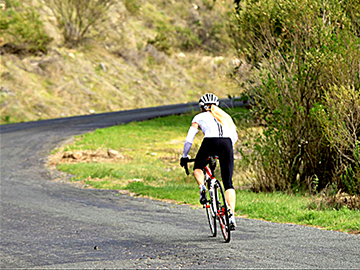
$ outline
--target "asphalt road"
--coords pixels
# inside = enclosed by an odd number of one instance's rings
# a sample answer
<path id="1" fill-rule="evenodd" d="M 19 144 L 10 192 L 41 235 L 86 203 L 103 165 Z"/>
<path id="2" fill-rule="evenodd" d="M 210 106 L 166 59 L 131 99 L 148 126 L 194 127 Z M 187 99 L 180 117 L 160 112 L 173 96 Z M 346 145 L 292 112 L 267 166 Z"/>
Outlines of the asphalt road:
<path id="1" fill-rule="evenodd" d="M 187 112 L 194 103 L 105 114 L 60 119 L 0 126 L 1 146 L 1 226 L 0 265 L 1 269 L 23 268 L 52 269 L 118 268 L 245 268 L 360 269 L 360 236 L 300 226 L 237 218 L 238 228 L 233 234 L 230 244 L 225 244 L 220 236 L 212 238 L 207 224 L 205 211 L 184 205 L 177 205 L 140 198 L 135 198 L 112 191 L 82 189 L 62 181 L 53 180 L 54 176 L 44 165 L 44 161 L 51 150 L 73 136 L 100 128 L 131 121 L 151 118 L 158 115 Z"/>

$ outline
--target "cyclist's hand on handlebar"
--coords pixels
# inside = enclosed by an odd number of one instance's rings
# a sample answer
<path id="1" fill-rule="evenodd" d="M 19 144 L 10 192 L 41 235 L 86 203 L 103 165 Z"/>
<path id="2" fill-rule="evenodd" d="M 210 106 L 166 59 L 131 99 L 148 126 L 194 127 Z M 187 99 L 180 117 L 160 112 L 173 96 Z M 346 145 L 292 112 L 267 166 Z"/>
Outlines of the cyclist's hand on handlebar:
<path id="1" fill-rule="evenodd" d="M 181 167 L 186 167 L 188 162 L 189 162 L 189 158 L 187 157 L 184 158 L 183 156 L 180 160 L 180 163 Z"/>

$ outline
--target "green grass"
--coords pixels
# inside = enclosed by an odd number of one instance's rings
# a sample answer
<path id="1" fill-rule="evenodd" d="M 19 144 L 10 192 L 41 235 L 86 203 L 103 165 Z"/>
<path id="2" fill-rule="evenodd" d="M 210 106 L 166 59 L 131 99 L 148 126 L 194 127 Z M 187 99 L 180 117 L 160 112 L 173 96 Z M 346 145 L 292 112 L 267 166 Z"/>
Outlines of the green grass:
<path id="1" fill-rule="evenodd" d="M 57 169 L 75 175 L 72 181 L 81 181 L 87 186 L 100 189 L 108 189 L 127 190 L 135 195 L 148 196 L 156 199 L 167 200 L 199 206 L 197 185 L 192 176 L 186 176 L 184 170 L 179 166 L 179 162 L 185 137 L 193 115 L 172 116 L 96 130 L 95 132 L 78 136 L 73 143 L 60 150 L 63 151 L 99 150 L 114 149 L 126 157 L 112 163 L 104 162 L 87 162 L 72 164 L 58 162 Z M 305 225 L 346 232 L 360 233 L 360 211 L 343 208 L 339 210 L 331 209 L 317 210 L 313 209 L 314 198 L 310 196 L 298 195 L 289 195 L 282 193 L 254 193 L 248 190 L 237 189 L 236 215 L 250 218 L 259 219 L 281 223 L 291 223 Z M 235 184 L 238 188 L 243 183 L 249 183 L 240 177 L 245 177 L 238 160 L 236 160 L 234 178 L 238 179 Z M 190 155 L 194 156 L 201 142 L 199 134 L 194 142 Z M 229 112 L 234 115 L 239 113 L 240 108 Z"/>
<path id="2" fill-rule="evenodd" d="M 254 193 L 249 191 L 237 192 L 238 197 L 237 204 L 237 212 L 247 216 L 251 218 L 267 220 L 282 223 L 290 223 L 313 226 L 325 228 L 331 230 L 337 230 L 347 232 L 359 232 L 360 228 L 360 211 L 354 210 L 350 210 L 345 207 L 340 210 L 330 209 L 319 211 L 308 208 L 314 198 L 301 195 L 289 195 L 282 193 Z"/>

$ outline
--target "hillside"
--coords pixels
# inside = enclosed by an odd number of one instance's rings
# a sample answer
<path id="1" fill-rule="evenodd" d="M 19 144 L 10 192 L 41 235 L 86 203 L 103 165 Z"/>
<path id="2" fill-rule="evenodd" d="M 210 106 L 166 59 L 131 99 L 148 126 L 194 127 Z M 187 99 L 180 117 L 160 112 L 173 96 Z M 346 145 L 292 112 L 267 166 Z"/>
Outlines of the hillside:
<path id="1" fill-rule="evenodd" d="M 207 0 L 187 1 L 136 1 L 127 0 L 115 2 L 107 12 L 106 20 L 98 24 L 92 29 L 85 41 L 75 46 L 65 46 L 62 32 L 54 15 L 45 1 L 35 0 L 25 0 L 17 9 L 18 13 L 32 8 L 39 14 L 43 29 L 52 39 L 45 53 L 24 53 L 8 50 L 9 44 L 16 44 L 14 36 L 2 32 L 1 44 L 1 119 L 0 123 L 27 121 L 113 111 L 195 101 L 205 92 L 215 92 L 221 99 L 231 95 L 239 95 L 240 87 L 227 76 L 234 66 L 235 53 L 227 32 L 227 19 L 232 9 L 232 1 L 211 1 Z M 3 6 L 3 12 L 8 7 Z"/>

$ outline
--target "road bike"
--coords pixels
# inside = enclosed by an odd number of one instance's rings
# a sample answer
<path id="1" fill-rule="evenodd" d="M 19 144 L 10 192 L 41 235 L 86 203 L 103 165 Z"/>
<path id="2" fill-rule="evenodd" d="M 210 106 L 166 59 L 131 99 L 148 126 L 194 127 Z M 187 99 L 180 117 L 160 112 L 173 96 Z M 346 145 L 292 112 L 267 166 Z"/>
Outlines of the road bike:
<path id="1" fill-rule="evenodd" d="M 217 234 L 216 221 L 218 220 L 221 231 L 226 243 L 230 242 L 230 235 L 229 212 L 229 208 L 226 201 L 224 190 L 220 181 L 216 178 L 214 173 L 217 163 L 218 156 L 209 156 L 207 159 L 207 165 L 203 169 L 205 177 L 205 184 L 207 188 L 207 201 L 203 206 L 206 210 L 207 217 L 209 224 L 211 233 L 214 238 Z M 189 171 L 186 163 L 185 170 L 187 175 L 189 175 Z M 193 162 L 196 160 L 190 158 L 188 162 Z"/>

